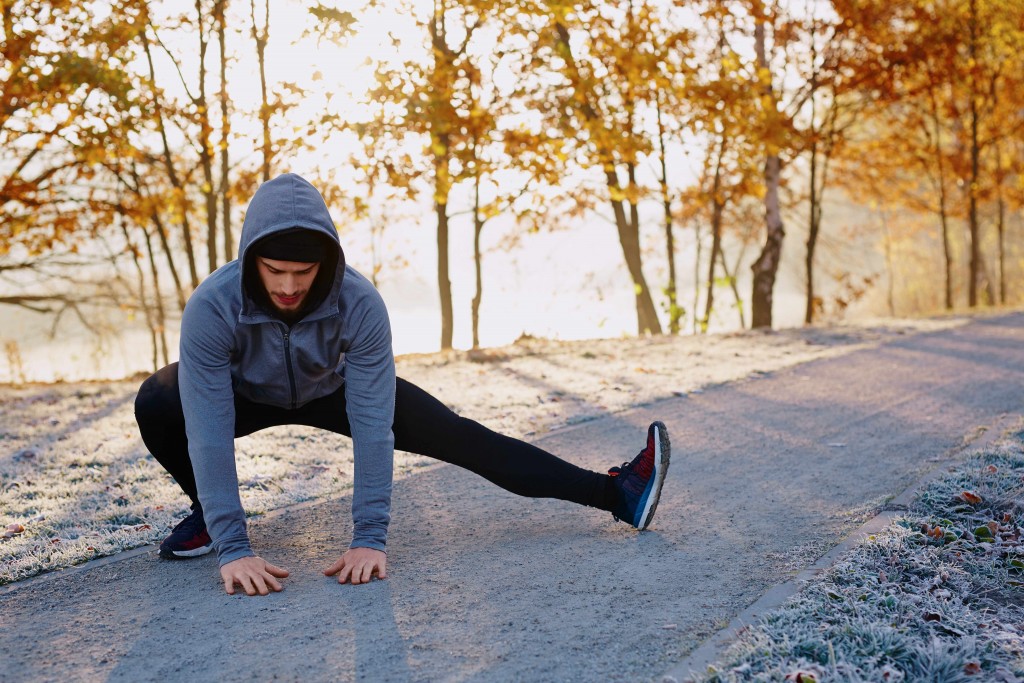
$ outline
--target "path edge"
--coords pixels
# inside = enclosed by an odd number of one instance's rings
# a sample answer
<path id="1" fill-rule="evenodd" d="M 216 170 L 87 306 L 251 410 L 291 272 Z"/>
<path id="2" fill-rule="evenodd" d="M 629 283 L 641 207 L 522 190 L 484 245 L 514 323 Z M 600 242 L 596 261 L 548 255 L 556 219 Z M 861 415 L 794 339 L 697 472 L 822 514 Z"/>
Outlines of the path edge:
<path id="1" fill-rule="evenodd" d="M 963 436 L 961 443 L 947 450 L 938 460 L 938 464 L 885 504 L 878 513 L 851 532 L 809 567 L 798 572 L 789 580 L 771 587 L 754 602 L 741 612 L 723 629 L 706 639 L 684 659 L 662 675 L 660 683 L 692 683 L 722 657 L 727 649 L 746 628 L 757 623 L 761 616 L 779 607 L 826 571 L 830 569 L 849 552 L 863 543 L 864 539 L 880 532 L 905 513 L 917 494 L 933 481 L 948 473 L 951 466 L 961 462 L 973 453 L 986 449 L 1007 435 L 1012 430 L 1021 427 L 1022 414 L 1004 413 L 991 424 L 978 426 Z"/>

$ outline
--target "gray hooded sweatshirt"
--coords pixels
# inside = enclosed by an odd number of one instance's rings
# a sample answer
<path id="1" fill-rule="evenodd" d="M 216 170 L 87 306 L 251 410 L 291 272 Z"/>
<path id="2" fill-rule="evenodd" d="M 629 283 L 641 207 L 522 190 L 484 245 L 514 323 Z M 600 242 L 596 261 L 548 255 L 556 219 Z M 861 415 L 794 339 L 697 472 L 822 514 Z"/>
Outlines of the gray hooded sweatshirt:
<path id="1" fill-rule="evenodd" d="M 354 448 L 353 535 L 351 546 L 384 550 L 390 515 L 394 439 L 392 431 L 395 395 L 395 373 L 389 320 L 383 300 L 371 283 L 345 263 L 333 222 L 319 192 L 300 176 L 286 174 L 263 184 L 251 199 L 243 225 L 238 258 L 215 271 L 192 294 L 183 313 L 180 347 L 179 383 L 191 459 L 204 516 L 221 565 L 252 554 L 239 493 L 234 454 L 235 393 L 255 402 L 293 409 L 344 387 Z M 293 228 L 309 229 L 329 236 L 340 252 L 330 292 L 316 307 L 291 326 L 258 307 L 242 285 L 247 250 L 262 237 Z"/>

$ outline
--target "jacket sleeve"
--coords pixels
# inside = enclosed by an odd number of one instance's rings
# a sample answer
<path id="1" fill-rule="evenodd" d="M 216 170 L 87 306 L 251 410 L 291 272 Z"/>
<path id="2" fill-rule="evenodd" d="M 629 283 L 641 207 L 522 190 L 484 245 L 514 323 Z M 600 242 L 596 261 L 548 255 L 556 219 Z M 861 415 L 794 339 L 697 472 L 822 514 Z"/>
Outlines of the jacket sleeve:
<path id="1" fill-rule="evenodd" d="M 233 333 L 231 325 L 217 312 L 209 301 L 194 296 L 187 304 L 182 318 L 179 367 L 179 387 L 185 419 L 190 457 L 205 520 L 221 566 L 236 559 L 253 555 L 248 538 L 244 511 L 240 500 L 234 450 L 235 409 L 230 367 Z"/>
<path id="2" fill-rule="evenodd" d="M 345 351 L 345 395 L 354 448 L 354 487 L 352 504 L 353 536 L 351 547 L 366 547 L 385 551 L 390 514 L 393 468 L 394 440 L 392 425 L 394 420 L 396 379 L 390 325 L 385 305 L 379 293 L 371 287 L 345 321 L 355 332 L 349 348 Z"/>

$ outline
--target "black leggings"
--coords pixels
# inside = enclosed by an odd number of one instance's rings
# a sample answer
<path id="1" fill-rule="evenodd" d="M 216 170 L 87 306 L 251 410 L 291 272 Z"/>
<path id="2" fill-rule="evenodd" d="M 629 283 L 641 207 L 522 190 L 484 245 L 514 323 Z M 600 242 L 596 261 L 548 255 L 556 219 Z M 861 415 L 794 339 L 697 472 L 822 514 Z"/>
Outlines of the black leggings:
<path id="1" fill-rule="evenodd" d="M 532 445 L 497 433 L 469 419 L 460 417 L 431 395 L 409 382 L 398 377 L 393 429 L 396 449 L 424 455 L 468 469 L 509 491 L 523 496 L 561 499 L 608 510 L 614 505 L 614 491 L 608 476 L 582 469 Z M 197 489 L 190 459 L 178 383 L 178 363 L 172 363 L 151 376 L 142 384 L 135 402 L 135 414 L 144 443 L 155 458 L 173 477 L 193 503 L 198 503 Z M 316 427 L 351 437 L 343 387 L 337 391 L 292 410 L 256 403 L 235 394 L 235 437 L 241 437 L 272 426 L 294 424 Z"/>

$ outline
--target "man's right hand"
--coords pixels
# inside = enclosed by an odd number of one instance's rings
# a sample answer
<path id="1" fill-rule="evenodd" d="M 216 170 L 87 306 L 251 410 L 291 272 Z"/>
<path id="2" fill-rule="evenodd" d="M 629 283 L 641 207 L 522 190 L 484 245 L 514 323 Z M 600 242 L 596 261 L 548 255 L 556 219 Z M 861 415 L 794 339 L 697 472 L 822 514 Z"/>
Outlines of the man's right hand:
<path id="1" fill-rule="evenodd" d="M 271 564 L 256 556 L 251 556 L 235 560 L 220 567 L 220 571 L 227 594 L 231 595 L 235 594 L 235 585 L 240 586 L 250 596 L 259 595 L 268 595 L 270 590 L 277 592 L 283 590 L 283 585 L 276 579 L 288 577 L 289 571 Z"/>

